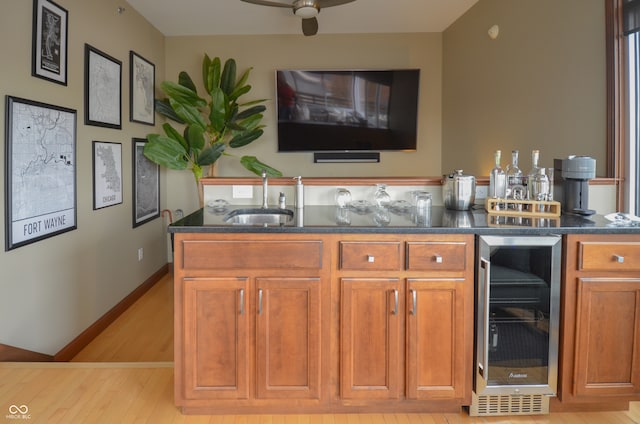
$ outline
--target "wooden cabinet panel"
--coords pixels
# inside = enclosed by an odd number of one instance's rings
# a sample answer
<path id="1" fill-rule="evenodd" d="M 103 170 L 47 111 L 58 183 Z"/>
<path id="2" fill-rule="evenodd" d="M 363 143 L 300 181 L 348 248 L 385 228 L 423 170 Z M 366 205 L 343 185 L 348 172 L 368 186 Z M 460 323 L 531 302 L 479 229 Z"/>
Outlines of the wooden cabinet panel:
<path id="1" fill-rule="evenodd" d="M 401 322 L 403 318 L 403 306 L 400 300 L 404 295 L 397 279 L 342 279 L 341 332 L 341 344 L 340 361 L 341 367 L 340 394 L 343 399 L 395 399 L 399 398 L 401 357 L 400 350 Z"/>
<path id="2" fill-rule="evenodd" d="M 465 311 L 465 279 L 441 280 L 419 280 L 409 279 L 408 284 L 407 300 L 408 320 L 407 343 L 407 397 L 411 399 L 448 399 L 463 398 L 465 394 L 465 376 L 466 364 L 464 323 Z"/>
<path id="3" fill-rule="evenodd" d="M 368 242 L 344 241 L 340 243 L 340 268 L 344 270 L 374 271 L 383 270 L 401 270 L 401 243 L 396 241 L 390 242 Z"/>
<path id="4" fill-rule="evenodd" d="M 320 395 L 320 333 L 321 321 L 320 280 L 316 278 L 257 278 L 256 283 L 257 296 L 256 337 L 257 398 L 275 398 L 318 399 Z"/>
<path id="5" fill-rule="evenodd" d="M 579 245 L 579 269 L 587 271 L 640 271 L 640 242 L 581 242 Z"/>
<path id="6" fill-rule="evenodd" d="M 247 399 L 249 394 L 249 365 L 248 332 L 249 325 L 247 305 L 248 281 L 244 279 L 206 278 L 185 278 L 183 282 L 184 298 L 184 362 L 184 396 L 188 399 Z"/>
<path id="7" fill-rule="evenodd" d="M 407 242 L 407 269 L 413 271 L 464 271 L 466 267 L 466 249 L 473 247 L 464 242 Z"/>
<path id="8" fill-rule="evenodd" d="M 640 279 L 588 278 L 581 278 L 578 282 L 578 307 L 576 317 L 576 359 L 574 373 L 576 384 L 574 389 L 576 395 L 640 395 L 640 306 Z"/>
<path id="9" fill-rule="evenodd" d="M 192 270 L 253 269 L 322 269 L 322 241 L 279 241 L 257 240 L 238 241 L 228 240 L 211 241 L 205 240 L 188 240 L 183 242 L 182 250 L 183 252 L 182 261 L 184 269 Z"/>

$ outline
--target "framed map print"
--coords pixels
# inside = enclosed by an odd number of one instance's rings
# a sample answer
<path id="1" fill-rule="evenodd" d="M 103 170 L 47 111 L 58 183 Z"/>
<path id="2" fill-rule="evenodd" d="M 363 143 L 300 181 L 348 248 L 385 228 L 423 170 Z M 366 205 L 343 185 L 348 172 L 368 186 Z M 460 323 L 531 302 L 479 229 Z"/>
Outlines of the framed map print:
<path id="1" fill-rule="evenodd" d="M 6 251 L 72 230 L 77 229 L 76 190 L 76 110 L 69 109 L 14 97 L 6 96 L 5 189 Z"/>
<path id="2" fill-rule="evenodd" d="M 94 197 L 93 208 L 94 210 L 123 203 L 122 165 L 122 145 L 119 143 L 93 141 L 93 177 Z"/>
<path id="3" fill-rule="evenodd" d="M 114 58 L 85 43 L 85 124 L 117 129 L 121 129 L 121 73 L 121 62 Z"/>
<path id="4" fill-rule="evenodd" d="M 67 86 L 67 57 L 68 11 L 50 0 L 33 0 L 33 24 L 32 47 L 32 75 L 41 78 Z"/>
<path id="5" fill-rule="evenodd" d="M 152 162 L 144 156 L 143 151 L 147 139 L 134 138 L 132 143 L 133 147 L 132 157 L 133 167 L 133 226 L 134 228 L 152 220 L 160 216 L 160 200 L 159 196 L 160 188 L 160 175 L 159 165 Z"/>
<path id="6" fill-rule="evenodd" d="M 154 90 L 155 84 L 155 66 L 151 63 L 134 52 L 130 50 L 130 121 L 150 125 L 155 125 L 155 119 Z"/>

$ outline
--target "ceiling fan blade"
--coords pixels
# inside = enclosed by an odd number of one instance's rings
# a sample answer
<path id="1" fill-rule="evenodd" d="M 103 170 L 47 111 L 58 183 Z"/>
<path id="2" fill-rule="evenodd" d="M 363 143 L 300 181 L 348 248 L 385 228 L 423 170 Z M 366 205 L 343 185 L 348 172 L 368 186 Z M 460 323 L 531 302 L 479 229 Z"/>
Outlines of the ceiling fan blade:
<path id="1" fill-rule="evenodd" d="M 267 6 L 276 7 L 293 8 L 292 4 L 280 3 L 280 2 L 265 0 L 241 0 L 241 1 L 253 4 Z"/>
<path id="2" fill-rule="evenodd" d="M 316 0 L 316 3 L 318 7 L 322 9 L 323 8 L 341 5 L 353 2 L 354 0 Z"/>
<path id="3" fill-rule="evenodd" d="M 317 34 L 318 30 L 318 23 L 317 18 L 313 17 L 314 18 L 302 19 L 302 30 L 304 35 L 307 36 L 312 36 Z"/>

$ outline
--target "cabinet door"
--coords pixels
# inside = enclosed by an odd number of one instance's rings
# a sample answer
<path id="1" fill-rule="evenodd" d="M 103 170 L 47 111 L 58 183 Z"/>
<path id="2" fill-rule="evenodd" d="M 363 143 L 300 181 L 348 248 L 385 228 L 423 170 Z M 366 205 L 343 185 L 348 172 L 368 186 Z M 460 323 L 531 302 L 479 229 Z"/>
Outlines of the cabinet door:
<path id="1" fill-rule="evenodd" d="M 281 398 L 318 399 L 320 392 L 320 343 L 321 329 L 320 280 L 316 278 L 257 278 L 256 283 L 256 329 L 256 366 L 257 378 L 256 385 L 258 398 Z"/>
<path id="2" fill-rule="evenodd" d="M 404 294 L 397 279 L 366 279 L 346 278 L 341 280 L 342 289 L 341 316 L 340 388 L 342 399 L 397 399 L 399 395 L 401 372 L 400 338 L 404 311 Z"/>
<path id="3" fill-rule="evenodd" d="M 248 366 L 249 362 L 248 339 L 249 322 L 247 304 L 248 281 L 244 279 L 214 278 L 187 278 L 183 280 L 184 290 L 184 359 L 185 399 L 248 399 Z"/>
<path id="4" fill-rule="evenodd" d="M 574 373 L 575 384 L 574 395 L 640 395 L 640 279 L 592 278 L 580 278 L 578 282 L 578 305 L 576 319 L 576 354 Z"/>
<path id="5" fill-rule="evenodd" d="M 407 338 L 407 397 L 411 399 L 450 399 L 463 398 L 465 394 L 465 358 L 465 326 L 464 279 L 438 280 L 426 280 L 412 279 L 408 281 L 407 306 L 408 325 Z"/>

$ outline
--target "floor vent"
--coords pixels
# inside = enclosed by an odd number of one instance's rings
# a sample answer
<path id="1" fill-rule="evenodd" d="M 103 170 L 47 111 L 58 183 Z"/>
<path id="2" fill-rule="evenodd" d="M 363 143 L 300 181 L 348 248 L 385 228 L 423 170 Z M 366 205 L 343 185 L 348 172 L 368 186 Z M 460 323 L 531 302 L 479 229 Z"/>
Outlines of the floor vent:
<path id="1" fill-rule="evenodd" d="M 472 403 L 469 409 L 469 415 L 474 416 L 498 416 L 521 415 L 532 415 L 549 414 L 549 397 L 544 395 L 477 395 L 473 392 Z"/>

